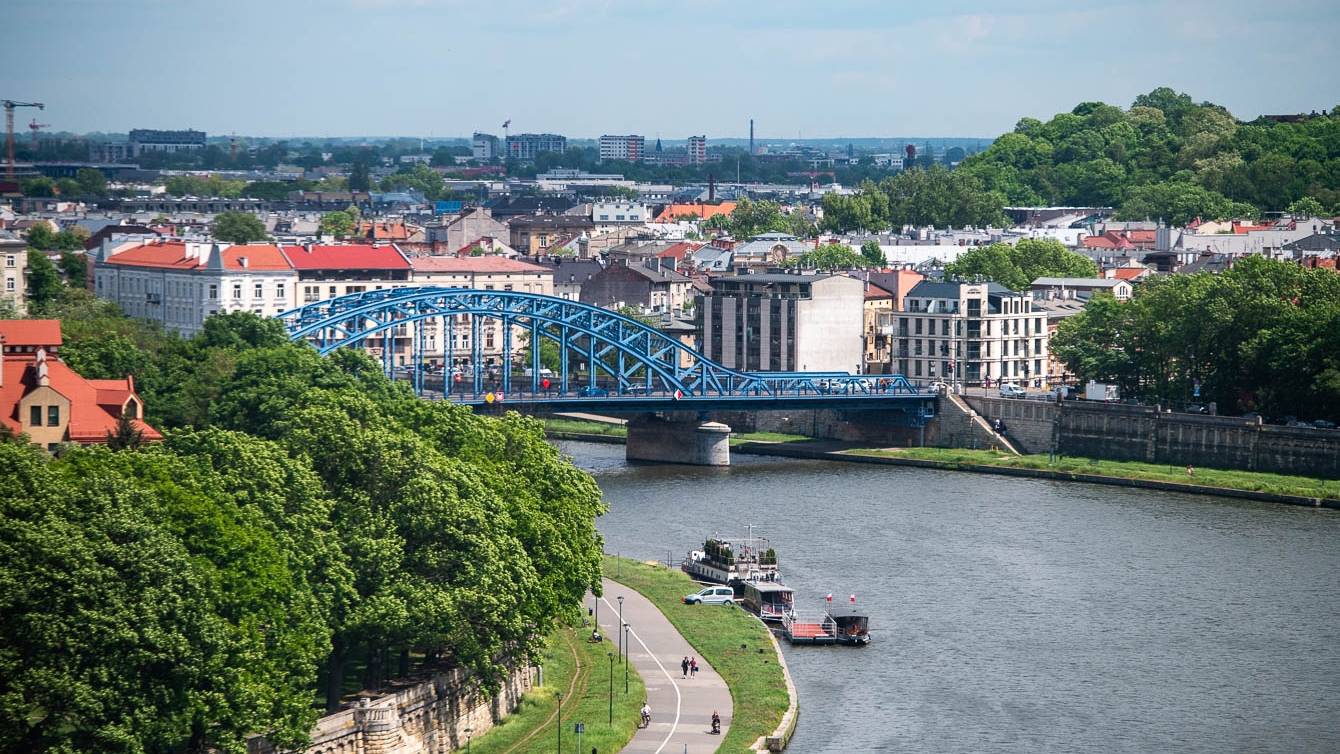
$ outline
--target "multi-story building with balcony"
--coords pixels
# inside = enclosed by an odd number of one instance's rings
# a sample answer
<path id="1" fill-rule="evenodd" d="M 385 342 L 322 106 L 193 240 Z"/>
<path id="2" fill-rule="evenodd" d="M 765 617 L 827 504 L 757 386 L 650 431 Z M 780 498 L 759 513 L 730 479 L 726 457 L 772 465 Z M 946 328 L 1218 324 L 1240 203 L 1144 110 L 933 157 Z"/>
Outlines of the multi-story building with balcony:
<path id="1" fill-rule="evenodd" d="M 548 152 L 565 153 L 567 146 L 565 136 L 552 134 L 518 134 L 507 136 L 505 140 L 505 157 L 526 161 L 533 161 L 540 152 Z"/>
<path id="2" fill-rule="evenodd" d="M 1029 293 L 1016 293 L 996 283 L 933 282 L 924 280 L 909 291 L 903 303 L 903 310 L 887 315 L 886 329 L 894 344 L 892 351 L 893 371 L 913 379 L 940 380 L 964 385 L 1006 382 L 1031 383 L 1045 378 L 1048 360 L 1047 314 L 1033 310 L 1033 299 Z"/>
<path id="3" fill-rule="evenodd" d="M 478 162 L 483 162 L 491 160 L 499 156 L 498 143 L 498 139 L 495 135 L 476 132 L 472 137 L 472 159 Z"/>
<path id="4" fill-rule="evenodd" d="M 638 135 L 602 135 L 599 140 L 599 158 L 601 162 L 608 160 L 622 160 L 632 162 L 639 162 L 645 154 L 645 137 Z"/>
<path id="5" fill-rule="evenodd" d="M 690 136 L 687 141 L 687 164 L 694 165 L 700 165 L 706 163 L 706 138 L 704 134 L 699 136 Z"/>

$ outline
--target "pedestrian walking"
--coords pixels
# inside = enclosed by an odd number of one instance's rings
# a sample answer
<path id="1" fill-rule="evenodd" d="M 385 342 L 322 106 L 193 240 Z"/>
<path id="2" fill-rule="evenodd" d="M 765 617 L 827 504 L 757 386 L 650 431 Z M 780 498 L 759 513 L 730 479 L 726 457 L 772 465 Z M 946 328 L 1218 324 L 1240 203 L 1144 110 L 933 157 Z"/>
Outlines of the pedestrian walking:
<path id="1" fill-rule="evenodd" d="M 686 655 L 681 662 L 682 673 L 684 678 L 687 678 L 689 674 L 690 664 L 689 658 Z"/>
<path id="2" fill-rule="evenodd" d="M 690 659 L 689 667 L 690 671 L 690 675 L 691 679 L 696 677 L 698 671 L 698 667 L 696 661 L 696 657 Z"/>

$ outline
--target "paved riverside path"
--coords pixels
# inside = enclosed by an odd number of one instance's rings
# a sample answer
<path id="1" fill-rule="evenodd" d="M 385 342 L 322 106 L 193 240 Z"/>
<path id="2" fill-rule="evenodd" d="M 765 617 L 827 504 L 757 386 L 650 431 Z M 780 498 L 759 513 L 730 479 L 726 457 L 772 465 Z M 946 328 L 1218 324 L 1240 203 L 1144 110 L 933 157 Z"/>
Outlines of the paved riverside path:
<path id="1" fill-rule="evenodd" d="M 678 632 L 656 606 L 633 589 L 605 578 L 597 619 L 610 652 L 619 650 L 619 596 L 623 595 L 622 616 L 628 626 L 629 661 L 645 683 L 652 721 L 649 729 L 639 729 L 630 743 L 620 751 L 633 754 L 708 754 L 715 752 L 728 730 L 732 717 L 732 700 L 729 689 L 717 673 Z M 683 679 L 680 664 L 685 656 L 698 658 L 697 678 Z M 715 709 L 722 720 L 722 735 L 711 735 L 711 714 Z M 588 593 L 584 601 L 588 608 L 594 608 L 596 598 Z M 721 609 L 717 606 L 696 606 L 692 609 Z M 623 693 L 616 678 L 615 694 Z"/>

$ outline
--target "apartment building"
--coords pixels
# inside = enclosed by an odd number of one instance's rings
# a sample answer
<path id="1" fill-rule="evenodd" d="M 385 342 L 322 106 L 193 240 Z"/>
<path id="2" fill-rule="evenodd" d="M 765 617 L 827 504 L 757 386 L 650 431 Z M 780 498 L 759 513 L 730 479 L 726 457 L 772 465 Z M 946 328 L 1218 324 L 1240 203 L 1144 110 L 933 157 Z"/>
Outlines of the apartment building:
<path id="1" fill-rule="evenodd" d="M 472 135 L 472 158 L 478 162 L 483 162 L 491 160 L 499 156 L 498 139 L 495 135 L 477 132 Z"/>
<path id="2" fill-rule="evenodd" d="M 687 143 L 687 164 L 694 165 L 700 165 L 706 163 L 706 138 L 704 134 L 697 136 L 689 136 Z"/>
<path id="3" fill-rule="evenodd" d="M 117 303 L 129 316 L 161 322 L 165 329 L 189 338 L 200 331 L 206 318 L 215 314 L 249 311 L 261 316 L 274 316 L 293 307 L 296 277 L 294 268 L 277 246 L 265 244 L 233 245 L 178 240 L 116 241 L 109 239 L 89 252 L 94 292 L 98 297 Z"/>
<path id="4" fill-rule="evenodd" d="M 728 367 L 748 371 L 832 371 L 860 373 L 863 367 L 863 329 L 864 281 L 840 275 L 765 273 L 712 278 L 710 294 L 699 297 L 695 309 L 696 339 L 706 357 Z"/>
<path id="5" fill-rule="evenodd" d="M 608 160 L 622 160 L 632 162 L 639 162 L 645 154 L 645 137 L 640 135 L 602 135 L 599 139 L 599 158 L 601 162 Z"/>
<path id="6" fill-rule="evenodd" d="M 26 276 L 28 253 L 27 242 L 17 238 L 5 231 L 0 231 L 0 276 L 3 276 L 3 287 L 0 287 L 0 299 L 9 301 L 20 316 L 26 312 L 26 293 L 27 285 Z"/>
<path id="7" fill-rule="evenodd" d="M 908 377 L 971 384 L 1010 382 L 1027 383 L 1040 382 L 1046 377 L 1048 334 L 1046 313 L 1034 311 L 1032 294 L 1014 292 L 996 283 L 933 282 L 924 280 L 909 291 L 903 303 L 903 310 L 889 316 L 888 333 L 896 341 L 892 353 L 893 371 Z"/>
<path id="8" fill-rule="evenodd" d="M 526 161 L 533 161 L 540 152 L 547 152 L 564 153 L 567 147 L 566 137 L 554 134 L 518 134 L 507 136 L 505 140 L 506 157 Z"/>
<path id="9" fill-rule="evenodd" d="M 413 286 L 459 288 L 489 291 L 512 291 L 543 295 L 553 295 L 553 272 L 550 268 L 500 256 L 487 255 L 476 257 L 420 257 L 411 259 Z M 421 358 L 430 363 L 445 363 L 450 361 L 452 366 L 464 366 L 471 363 L 477 348 L 481 365 L 501 364 L 504 343 L 502 322 L 495 318 L 458 314 L 445 317 L 423 320 L 415 324 L 421 336 Z M 513 354 L 518 352 L 529 332 L 525 325 L 515 325 L 511 334 Z"/>

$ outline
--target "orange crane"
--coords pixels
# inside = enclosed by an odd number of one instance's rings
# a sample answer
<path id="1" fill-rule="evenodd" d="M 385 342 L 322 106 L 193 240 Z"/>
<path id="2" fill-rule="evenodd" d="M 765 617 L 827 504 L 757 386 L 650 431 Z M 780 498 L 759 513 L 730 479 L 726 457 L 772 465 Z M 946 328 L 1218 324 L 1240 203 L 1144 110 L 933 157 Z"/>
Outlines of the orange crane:
<path id="1" fill-rule="evenodd" d="M 45 107 L 43 103 L 37 103 L 19 102 L 6 99 L 0 101 L 6 112 L 7 150 L 7 163 L 6 178 L 12 180 L 14 173 L 14 110 L 19 107 L 35 107 L 42 111 Z"/>
<path id="2" fill-rule="evenodd" d="M 51 124 L 39 124 L 35 117 L 28 126 L 31 130 L 32 144 L 32 151 L 36 153 L 38 146 L 38 133 L 41 128 L 47 128 L 51 126 Z"/>

